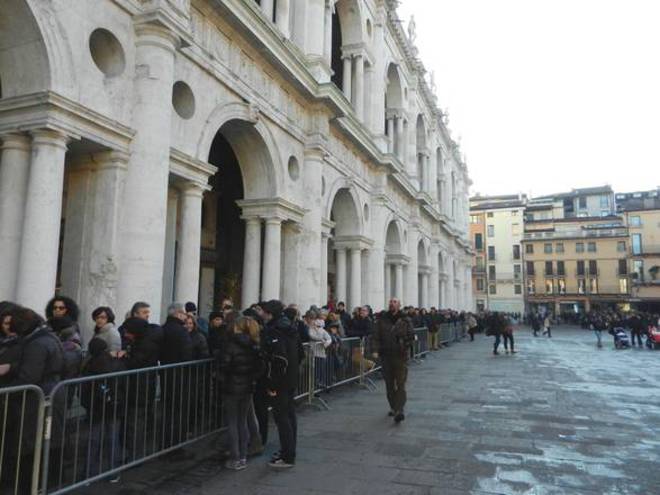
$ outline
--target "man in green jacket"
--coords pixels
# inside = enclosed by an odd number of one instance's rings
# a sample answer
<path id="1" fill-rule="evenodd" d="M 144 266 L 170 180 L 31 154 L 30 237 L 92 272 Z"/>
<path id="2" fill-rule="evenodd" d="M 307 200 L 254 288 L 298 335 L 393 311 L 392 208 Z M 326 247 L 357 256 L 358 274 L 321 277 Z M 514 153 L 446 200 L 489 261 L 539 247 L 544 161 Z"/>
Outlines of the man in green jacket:
<path id="1" fill-rule="evenodd" d="M 389 415 L 394 417 L 394 422 L 399 423 L 405 419 L 404 410 L 407 397 L 405 387 L 407 376 L 407 362 L 408 356 L 407 351 L 414 340 L 414 334 L 412 322 L 400 309 L 401 304 L 398 299 L 392 298 L 389 303 L 389 310 L 382 313 L 377 321 L 373 337 L 373 358 L 381 358 L 382 372 L 386 383 L 387 397 L 390 407 Z"/>

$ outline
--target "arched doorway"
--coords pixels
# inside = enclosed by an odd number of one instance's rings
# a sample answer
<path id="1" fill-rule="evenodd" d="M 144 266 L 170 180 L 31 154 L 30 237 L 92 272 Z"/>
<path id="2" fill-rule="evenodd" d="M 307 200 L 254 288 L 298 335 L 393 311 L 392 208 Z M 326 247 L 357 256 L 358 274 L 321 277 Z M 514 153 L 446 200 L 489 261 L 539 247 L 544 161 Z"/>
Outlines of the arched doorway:
<path id="1" fill-rule="evenodd" d="M 348 307 L 360 305 L 362 298 L 361 290 L 362 284 L 362 248 L 359 238 L 361 231 L 360 209 L 356 200 L 348 188 L 340 188 L 335 195 L 330 210 L 330 219 L 334 225 L 328 245 L 328 277 L 329 299 L 336 302 L 346 302 Z"/>
<path id="2" fill-rule="evenodd" d="M 391 63 L 388 67 L 386 78 L 387 83 L 385 95 L 385 131 L 388 141 L 388 149 L 390 153 L 394 153 L 402 162 L 405 156 L 405 139 L 407 123 L 405 120 L 404 109 L 404 91 L 397 65 Z"/>
<path id="3" fill-rule="evenodd" d="M 219 169 L 209 182 L 213 189 L 205 195 L 203 206 L 200 287 L 200 307 L 203 312 L 217 307 L 223 298 L 231 298 L 237 308 L 258 302 L 263 293 L 262 288 L 264 281 L 261 271 L 264 260 L 263 244 L 267 240 L 263 234 L 265 217 L 264 212 L 249 211 L 244 202 L 262 202 L 277 196 L 277 179 L 270 151 L 264 139 L 253 123 L 240 119 L 233 119 L 224 123 L 213 137 L 207 161 Z M 280 255 L 279 248 L 277 253 L 270 253 L 275 257 Z M 269 291 L 268 297 L 278 296 Z M 277 284 L 279 294 L 279 278 Z"/>
<path id="4" fill-rule="evenodd" d="M 389 222 L 386 233 L 385 256 L 385 305 L 386 308 L 391 298 L 403 299 L 404 276 L 404 265 L 406 261 L 403 251 L 402 234 L 398 223 L 394 220 Z"/>

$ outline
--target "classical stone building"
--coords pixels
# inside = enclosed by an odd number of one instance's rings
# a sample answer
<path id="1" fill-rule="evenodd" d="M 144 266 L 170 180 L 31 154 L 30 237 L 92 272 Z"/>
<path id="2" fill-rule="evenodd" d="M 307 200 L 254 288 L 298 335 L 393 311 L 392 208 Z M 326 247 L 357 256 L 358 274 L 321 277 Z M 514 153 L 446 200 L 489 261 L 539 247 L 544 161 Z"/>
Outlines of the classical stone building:
<path id="1" fill-rule="evenodd" d="M 414 46 L 414 28 L 404 33 L 393 0 L 108 0 L 73 2 L 68 0 L 3 0 L 0 12 L 0 130 L 2 141 L 0 180 L 0 299 L 12 299 L 40 310 L 56 290 L 78 299 L 86 316 L 95 305 L 110 304 L 121 315 L 136 299 L 152 302 L 158 320 L 162 305 L 173 299 L 199 301 L 204 313 L 221 294 L 232 294 L 244 304 L 275 296 L 302 305 L 325 303 L 329 296 L 382 309 L 388 296 L 397 295 L 407 304 L 461 308 L 471 307 L 470 249 L 467 241 L 469 177 L 456 144 L 452 141 Z"/>

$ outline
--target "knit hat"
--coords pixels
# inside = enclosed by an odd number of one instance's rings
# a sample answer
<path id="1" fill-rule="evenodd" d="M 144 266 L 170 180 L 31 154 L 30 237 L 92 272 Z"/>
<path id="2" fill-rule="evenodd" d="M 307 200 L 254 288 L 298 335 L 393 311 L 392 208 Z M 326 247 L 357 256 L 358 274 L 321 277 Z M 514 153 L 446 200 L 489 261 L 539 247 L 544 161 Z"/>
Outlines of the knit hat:
<path id="1" fill-rule="evenodd" d="M 219 318 L 224 318 L 224 316 L 223 312 L 217 311 L 211 311 L 209 315 L 209 321 L 210 321 L 216 318 L 221 317 Z"/>
<path id="2" fill-rule="evenodd" d="M 185 305 L 185 311 L 188 313 L 195 313 L 197 312 L 197 308 L 194 302 L 186 302 Z"/>
<path id="3" fill-rule="evenodd" d="M 132 334 L 136 336 L 141 336 L 145 334 L 150 324 L 145 320 L 140 318 L 134 317 L 130 317 L 124 321 L 123 326 L 124 332 Z"/>

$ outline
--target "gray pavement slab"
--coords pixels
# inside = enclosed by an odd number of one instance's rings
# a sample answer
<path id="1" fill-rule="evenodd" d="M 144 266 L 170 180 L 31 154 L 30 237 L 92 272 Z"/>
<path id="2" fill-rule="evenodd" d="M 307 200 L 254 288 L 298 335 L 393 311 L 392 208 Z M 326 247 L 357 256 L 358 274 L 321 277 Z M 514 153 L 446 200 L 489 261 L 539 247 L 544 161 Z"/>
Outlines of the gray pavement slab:
<path id="1" fill-rule="evenodd" d="M 139 493 L 178 494 L 389 494 L 558 495 L 633 494 L 660 495 L 660 353 L 642 349 L 614 350 L 610 344 L 599 350 L 591 333 L 574 328 L 553 328 L 553 338 L 533 338 L 525 328 L 516 333 L 517 355 L 491 355 L 492 339 L 478 334 L 475 343 L 463 342 L 430 354 L 421 364 L 410 365 L 407 419 L 397 427 L 388 417 L 383 382 L 378 379 L 375 393 L 351 385 L 326 395 L 330 411 L 302 408 L 299 417 L 298 464 L 288 472 L 274 472 L 266 466 L 266 458 L 251 459 L 247 470 L 237 473 L 223 469 L 219 456 L 223 439 L 213 438 L 189 447 L 196 459 L 179 463 L 158 460 L 124 473 L 121 484 L 97 483 L 77 493 L 100 495 L 130 495 Z M 277 450 L 273 439 L 267 453 Z"/>

